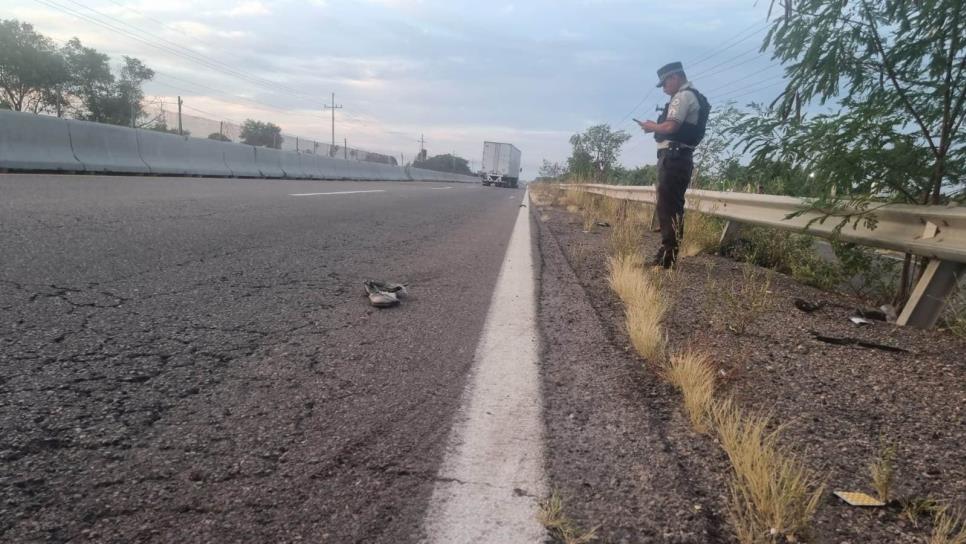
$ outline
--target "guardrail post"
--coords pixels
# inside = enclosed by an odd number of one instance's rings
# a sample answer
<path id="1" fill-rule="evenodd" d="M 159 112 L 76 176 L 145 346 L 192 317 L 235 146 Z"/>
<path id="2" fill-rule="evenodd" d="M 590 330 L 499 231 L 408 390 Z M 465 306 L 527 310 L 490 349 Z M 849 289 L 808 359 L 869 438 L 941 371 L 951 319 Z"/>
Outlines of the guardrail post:
<path id="1" fill-rule="evenodd" d="M 966 264 L 932 259 L 928 264 L 921 278 L 917 284 L 896 323 L 901 326 L 911 326 L 919 328 L 930 328 L 936 324 L 949 298 L 956 291 L 960 279 L 966 270 Z"/>
<path id="2" fill-rule="evenodd" d="M 742 228 L 741 224 L 733 220 L 728 220 L 726 222 L 720 238 L 718 246 L 720 253 L 738 239 Z"/>

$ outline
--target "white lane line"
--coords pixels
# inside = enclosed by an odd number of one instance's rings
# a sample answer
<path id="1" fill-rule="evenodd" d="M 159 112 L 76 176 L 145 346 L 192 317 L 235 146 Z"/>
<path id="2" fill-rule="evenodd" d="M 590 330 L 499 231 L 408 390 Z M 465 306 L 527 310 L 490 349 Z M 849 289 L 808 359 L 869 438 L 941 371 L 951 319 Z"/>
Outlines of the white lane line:
<path id="1" fill-rule="evenodd" d="M 453 189 L 453 187 L 451 186 L 447 186 L 445 187 L 435 187 L 429 188 L 433 190 L 438 190 Z"/>
<path id="2" fill-rule="evenodd" d="M 385 192 L 385 190 L 359 190 L 355 191 L 350 191 L 328 192 L 312 193 L 290 194 L 288 195 L 293 197 L 306 196 L 333 195 L 355 194 L 366 193 L 378 193 Z"/>
<path id="3" fill-rule="evenodd" d="M 437 478 L 426 519 L 427 544 L 476 543 L 542 543 L 547 536 L 537 519 L 538 501 L 547 493 L 543 467 L 543 432 L 536 321 L 535 273 L 531 251 L 530 222 L 527 208 L 521 206 L 493 295 L 462 406 L 450 435 L 447 452 Z"/>

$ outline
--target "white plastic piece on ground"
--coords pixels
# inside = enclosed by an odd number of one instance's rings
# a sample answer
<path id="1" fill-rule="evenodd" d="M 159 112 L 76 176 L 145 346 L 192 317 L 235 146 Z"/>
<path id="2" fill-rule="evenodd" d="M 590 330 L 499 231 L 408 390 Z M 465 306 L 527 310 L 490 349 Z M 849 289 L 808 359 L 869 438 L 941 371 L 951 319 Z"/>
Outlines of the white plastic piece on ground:
<path id="1" fill-rule="evenodd" d="M 133 128 L 68 119 L 67 124 L 70 134 L 71 145 L 74 155 L 84 166 L 84 170 L 88 172 L 129 173 L 149 173 L 150 169 L 140 156 L 136 132 Z"/>
<path id="2" fill-rule="evenodd" d="M 537 519 L 539 500 L 547 493 L 544 473 L 542 408 L 536 324 L 535 268 L 533 263 L 528 208 L 521 206 L 492 298 L 463 403 L 455 423 L 429 506 L 425 527 L 428 544 L 491 543 L 542 543 L 547 534 Z"/>
<path id="3" fill-rule="evenodd" d="M 69 132 L 66 120 L 53 117 L 0 110 L 0 168 L 21 170 L 83 171 L 84 167 L 76 158 L 72 151 Z"/>

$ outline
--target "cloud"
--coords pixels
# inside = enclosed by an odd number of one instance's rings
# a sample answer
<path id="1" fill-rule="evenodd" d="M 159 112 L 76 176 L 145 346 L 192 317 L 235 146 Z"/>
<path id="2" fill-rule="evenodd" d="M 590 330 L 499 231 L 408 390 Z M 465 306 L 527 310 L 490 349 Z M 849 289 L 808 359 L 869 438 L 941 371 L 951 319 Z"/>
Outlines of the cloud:
<path id="1" fill-rule="evenodd" d="M 713 54 L 740 29 L 766 17 L 767 5 L 746 0 L 696 0 L 675 4 L 642 3 L 638 0 L 498 0 L 493 4 L 468 0 L 226 0 L 87 0 L 85 4 L 198 52 L 245 77 L 235 77 L 171 52 L 170 44 L 160 49 L 53 9 L 39 9 L 33 0 L 3 0 L 5 11 L 61 42 L 74 36 L 119 60 L 121 55 L 137 56 L 162 74 L 146 88 L 151 95 L 182 94 L 196 107 L 227 119 L 257 118 L 278 123 L 287 133 L 328 138 L 329 118 L 317 110 L 333 90 L 345 108 L 337 113 L 337 138 L 348 137 L 350 145 L 410 155 L 418 148 L 418 135 L 425 132 L 431 152 L 456 151 L 478 161 L 483 139 L 511 141 L 523 150 L 525 168 L 534 171 L 542 158 L 563 162 L 569 152 L 568 136 L 602 121 L 614 125 L 637 103 L 636 115 L 647 118 L 665 98 L 653 89 L 654 70 L 669 60 L 693 60 Z M 726 85 L 769 62 L 762 62 L 697 80 L 708 94 Z M 630 165 L 653 159 L 651 140 L 635 136 L 623 155 Z"/>
<path id="2" fill-rule="evenodd" d="M 266 16 L 271 14 L 271 10 L 266 5 L 261 2 L 256 0 L 252 1 L 246 1 L 224 12 L 224 14 L 230 17 Z"/>
<path id="3" fill-rule="evenodd" d="M 251 36 L 248 32 L 233 30 L 222 30 L 206 24 L 194 21 L 177 21 L 169 24 L 167 26 L 177 31 L 190 37 L 201 38 L 214 38 L 239 39 Z"/>

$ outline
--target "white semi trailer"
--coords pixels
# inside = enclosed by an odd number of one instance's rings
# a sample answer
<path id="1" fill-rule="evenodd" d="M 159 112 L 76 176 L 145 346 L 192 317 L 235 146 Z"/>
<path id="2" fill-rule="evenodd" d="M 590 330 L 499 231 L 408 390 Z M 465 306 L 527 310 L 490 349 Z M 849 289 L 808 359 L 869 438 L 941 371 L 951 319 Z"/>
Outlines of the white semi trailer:
<path id="1" fill-rule="evenodd" d="M 513 144 L 484 141 L 482 167 L 480 175 L 483 186 L 495 185 L 501 187 L 517 187 L 521 169 L 520 165 L 521 159 L 521 152 Z"/>

